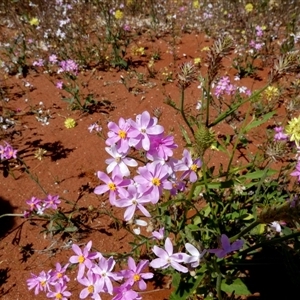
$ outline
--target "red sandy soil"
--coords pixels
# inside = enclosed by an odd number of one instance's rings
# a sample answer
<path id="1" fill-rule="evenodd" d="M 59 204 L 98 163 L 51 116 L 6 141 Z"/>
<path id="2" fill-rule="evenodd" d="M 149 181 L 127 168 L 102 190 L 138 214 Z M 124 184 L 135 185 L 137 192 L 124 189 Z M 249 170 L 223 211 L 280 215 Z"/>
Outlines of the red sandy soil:
<path id="1" fill-rule="evenodd" d="M 167 95 L 178 103 L 180 94 L 176 82 L 176 74 L 181 63 L 200 57 L 204 60 L 205 54 L 201 49 L 212 43 L 201 36 L 193 35 L 184 35 L 177 46 L 177 66 L 172 65 L 172 55 L 166 53 L 167 43 L 163 39 L 153 42 L 149 41 L 142 45 L 147 45 L 146 52 L 159 48 L 161 53 L 161 60 L 156 63 L 155 67 L 158 72 L 157 78 L 147 79 L 145 84 L 138 83 L 136 79 L 129 81 L 130 91 L 121 83 L 120 76 L 128 77 L 129 73 L 123 70 L 119 71 L 113 69 L 106 71 L 95 70 L 90 81 L 91 70 L 81 74 L 82 81 L 88 84 L 86 90 L 92 91 L 95 100 L 107 100 L 96 112 L 89 114 L 70 110 L 67 103 L 61 100 L 62 91 L 57 89 L 46 74 L 31 70 L 26 78 L 9 77 L 5 80 L 10 100 L 7 105 L 10 109 L 17 110 L 17 123 L 13 130 L 16 132 L 5 139 L 17 150 L 21 158 L 25 162 L 33 176 L 37 176 L 41 186 L 51 195 L 58 195 L 64 200 L 76 203 L 79 210 L 78 215 L 85 227 L 80 231 L 64 238 L 60 235 L 51 237 L 42 233 L 44 222 L 37 220 L 27 221 L 19 217 L 8 217 L 0 219 L 0 299 L 7 300 L 45 299 L 44 293 L 34 297 L 33 291 L 28 291 L 26 281 L 30 276 L 31 272 L 37 274 L 41 271 L 54 268 L 56 262 L 66 263 L 72 254 L 68 241 L 83 245 L 92 239 L 94 248 L 101 252 L 125 252 L 130 251 L 129 241 L 133 238 L 123 229 L 116 229 L 111 219 L 97 213 L 97 209 L 106 208 L 111 210 L 107 198 L 93 194 L 93 189 L 100 183 L 94 173 L 99 170 L 105 170 L 105 160 L 109 156 L 104 150 L 105 142 L 95 134 L 88 131 L 88 126 L 96 121 L 103 126 L 105 133 L 107 121 L 117 122 L 120 117 L 133 118 L 147 109 L 152 115 L 155 109 L 160 108 L 162 113 L 159 123 L 164 126 L 166 132 L 172 132 L 179 147 L 175 152 L 176 157 L 181 155 L 184 143 L 181 136 L 179 124 L 184 124 L 181 116 L 165 103 Z M 26 208 L 25 201 L 33 196 L 44 197 L 42 190 L 28 175 L 22 165 L 16 165 L 12 168 L 14 176 L 0 179 L 0 189 L 1 213 L 22 213 Z M 149 284 L 149 292 L 143 293 L 143 299 L 167 299 L 170 292 L 170 284 L 167 279 L 157 287 L 153 282 Z M 50 124 L 44 126 L 36 120 L 35 116 L 26 114 L 30 107 L 38 107 L 41 101 L 51 112 Z M 196 102 L 200 97 L 198 82 L 194 82 L 186 91 L 187 109 L 195 110 Z M 264 85 L 268 70 L 260 71 L 262 81 L 246 78 L 240 83 L 253 90 Z M 164 83 L 160 78 L 164 66 L 173 72 L 174 82 Z M 225 156 L 218 152 L 211 151 L 211 164 L 216 166 L 225 161 Z M 72 280 L 68 288 L 73 294 L 72 299 L 77 299 L 81 288 Z M 133 60 L 141 60 L 136 70 L 147 74 L 146 66 L 148 59 L 133 57 Z M 70 129 L 64 128 L 64 121 L 67 116 L 76 119 L 77 127 Z M 230 126 L 224 123 L 217 128 L 217 134 L 232 133 Z M 35 159 L 34 154 L 40 147 L 48 151 L 42 160 Z M 72 206 L 62 201 L 65 211 L 70 210 Z M 259 136 L 252 146 L 257 146 L 264 136 Z M 30 89 L 23 85 L 26 80 L 34 87 Z M 231 62 L 226 58 L 223 64 L 230 66 Z M 123 213 L 119 210 L 115 213 L 121 218 Z M 201 69 L 204 73 L 206 68 L 204 63 Z M 234 69 L 230 69 L 229 74 L 234 75 Z M 72 270 L 70 276 L 74 276 L 76 270 Z"/>

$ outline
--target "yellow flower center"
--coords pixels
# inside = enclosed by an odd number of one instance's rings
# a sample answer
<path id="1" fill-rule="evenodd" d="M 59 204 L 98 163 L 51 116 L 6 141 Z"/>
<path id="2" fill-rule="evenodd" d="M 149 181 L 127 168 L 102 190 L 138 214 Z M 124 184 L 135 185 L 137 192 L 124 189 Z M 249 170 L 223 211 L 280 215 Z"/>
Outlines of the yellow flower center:
<path id="1" fill-rule="evenodd" d="M 60 278 L 64 275 L 62 273 L 57 273 L 57 278 Z"/>
<path id="2" fill-rule="evenodd" d="M 159 178 L 153 178 L 152 181 L 153 185 L 158 186 L 160 186 L 161 183 Z"/>
<path id="3" fill-rule="evenodd" d="M 190 168 L 192 171 L 196 172 L 198 168 L 196 164 L 192 164 Z"/>
<path id="4" fill-rule="evenodd" d="M 127 134 L 126 133 L 125 131 L 121 130 L 118 132 L 118 134 L 121 139 L 125 139 Z"/>
<path id="5" fill-rule="evenodd" d="M 140 280 L 141 276 L 139 274 L 135 274 L 133 277 L 134 281 L 135 282 Z"/>
<path id="6" fill-rule="evenodd" d="M 42 284 L 40 285 L 45 286 L 46 282 L 45 280 L 40 283 Z"/>
<path id="7" fill-rule="evenodd" d="M 109 189 L 113 191 L 117 190 L 116 189 L 116 185 L 112 182 L 111 181 L 108 185 Z"/>
<path id="8" fill-rule="evenodd" d="M 85 260 L 84 256 L 81 255 L 78 257 L 78 261 L 79 263 L 83 263 Z"/>
<path id="9" fill-rule="evenodd" d="M 57 293 L 55 297 L 57 298 L 55 299 L 62 299 L 63 297 L 61 293 Z"/>
<path id="10" fill-rule="evenodd" d="M 89 293 L 93 293 L 94 291 L 94 287 L 95 286 L 91 285 L 90 286 L 89 285 L 87 289 Z"/>

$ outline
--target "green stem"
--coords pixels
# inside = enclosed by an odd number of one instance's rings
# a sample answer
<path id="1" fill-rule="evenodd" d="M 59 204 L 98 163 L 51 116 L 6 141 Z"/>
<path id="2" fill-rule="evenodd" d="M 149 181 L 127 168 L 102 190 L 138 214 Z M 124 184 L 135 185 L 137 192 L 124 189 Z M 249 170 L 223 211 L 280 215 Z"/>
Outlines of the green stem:
<path id="1" fill-rule="evenodd" d="M 216 283 L 216 288 L 218 299 L 218 300 L 222 300 L 221 287 L 222 278 L 222 274 L 215 260 L 213 260 L 213 264 L 216 271 L 218 273 Z"/>
<path id="2" fill-rule="evenodd" d="M 24 214 L 2 214 L 4 215 L 0 215 L 0 218 L 5 217 L 24 217 Z"/>
<path id="3" fill-rule="evenodd" d="M 236 235 L 230 238 L 230 242 L 232 243 L 233 242 L 244 235 L 248 232 L 250 231 L 258 225 L 261 223 L 258 221 L 254 221 L 245 228 L 240 232 Z"/>
<path id="4" fill-rule="evenodd" d="M 18 156 L 17 155 L 17 160 L 24 166 L 25 170 L 25 171 L 34 182 L 38 185 L 45 195 L 49 195 L 48 194 L 44 188 L 42 187 L 37 178 L 36 178 L 32 175 L 24 161 Z"/>
<path id="5" fill-rule="evenodd" d="M 180 104 L 180 111 L 183 118 L 185 122 L 189 128 L 193 136 L 194 136 L 194 131 L 187 119 L 184 112 L 184 94 L 185 88 L 183 87 L 181 87 L 181 91 Z"/>
<path id="6" fill-rule="evenodd" d="M 280 238 L 273 239 L 269 241 L 265 241 L 256 245 L 254 245 L 240 252 L 241 255 L 245 255 L 259 248 L 261 248 L 264 246 L 280 243 L 286 240 L 287 240 L 300 236 L 300 232 L 297 232 Z"/>
<path id="7" fill-rule="evenodd" d="M 195 181 L 192 185 L 192 186 L 188 195 L 188 196 L 187 200 L 190 201 L 191 201 L 191 200 L 193 196 L 193 194 L 197 185 L 196 186 L 196 182 Z"/>
<path id="8" fill-rule="evenodd" d="M 240 138 L 244 132 L 244 128 L 246 127 L 246 122 L 248 121 L 248 117 L 250 113 L 251 107 L 248 108 L 250 109 L 248 109 L 244 120 L 242 124 L 241 129 L 240 129 L 232 150 L 232 152 L 228 165 L 226 173 L 227 173 L 226 180 L 228 179 L 228 176 L 231 165 L 235 154 L 235 152 L 240 141 Z"/>

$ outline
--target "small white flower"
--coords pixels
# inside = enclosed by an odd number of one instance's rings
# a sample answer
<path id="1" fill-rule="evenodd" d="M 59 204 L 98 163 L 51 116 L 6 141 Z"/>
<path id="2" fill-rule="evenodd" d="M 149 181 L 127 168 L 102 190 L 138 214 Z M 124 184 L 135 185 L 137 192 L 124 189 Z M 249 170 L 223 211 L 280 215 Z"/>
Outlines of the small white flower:
<path id="1" fill-rule="evenodd" d="M 270 228 L 278 233 L 282 232 L 281 231 L 281 225 L 278 223 L 280 222 L 274 221 L 273 222 L 269 224 Z"/>

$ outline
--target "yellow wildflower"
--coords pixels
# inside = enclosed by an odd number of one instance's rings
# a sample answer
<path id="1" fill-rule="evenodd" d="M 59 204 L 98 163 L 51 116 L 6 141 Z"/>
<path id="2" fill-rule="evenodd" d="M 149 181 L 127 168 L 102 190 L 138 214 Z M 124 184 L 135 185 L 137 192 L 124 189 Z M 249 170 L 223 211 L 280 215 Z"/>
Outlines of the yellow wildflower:
<path id="1" fill-rule="evenodd" d="M 76 125 L 76 121 L 72 118 L 67 118 L 64 123 L 65 127 L 69 129 L 74 128 Z"/>
<path id="2" fill-rule="evenodd" d="M 32 26 L 38 26 L 39 24 L 39 19 L 35 17 L 33 17 L 30 21 L 29 19 L 29 24 Z"/>
<path id="3" fill-rule="evenodd" d="M 250 3 L 249 3 L 245 5 L 245 8 L 246 12 L 250 13 L 251 12 L 253 11 L 253 5 Z"/>
<path id="4" fill-rule="evenodd" d="M 274 86 L 270 86 L 264 91 L 264 95 L 268 101 L 270 101 L 274 99 L 280 95 L 280 93 L 278 88 Z"/>
<path id="5" fill-rule="evenodd" d="M 198 9 L 199 7 L 199 1 L 198 0 L 194 0 L 193 3 L 193 7 L 194 9 Z"/>
<path id="6" fill-rule="evenodd" d="M 202 48 L 201 51 L 209 51 L 211 49 L 207 46 L 206 46 Z"/>
<path id="7" fill-rule="evenodd" d="M 126 3 L 127 6 L 129 6 L 133 4 L 133 0 L 127 0 Z"/>
<path id="8" fill-rule="evenodd" d="M 198 58 L 194 58 L 194 63 L 195 65 L 199 65 L 201 62 L 201 58 L 197 57 Z"/>
<path id="9" fill-rule="evenodd" d="M 290 121 L 289 122 L 285 129 L 286 133 L 290 136 L 290 141 L 295 141 L 295 142 L 298 148 L 299 147 L 300 135 L 300 115 L 298 118 L 294 118 Z"/>
<path id="10" fill-rule="evenodd" d="M 145 48 L 143 47 L 134 47 L 132 50 L 133 54 L 138 56 L 142 56 L 145 55 Z"/>
<path id="11" fill-rule="evenodd" d="M 114 15 L 117 20 L 121 20 L 123 18 L 124 14 L 121 10 L 116 10 L 115 14 Z"/>

